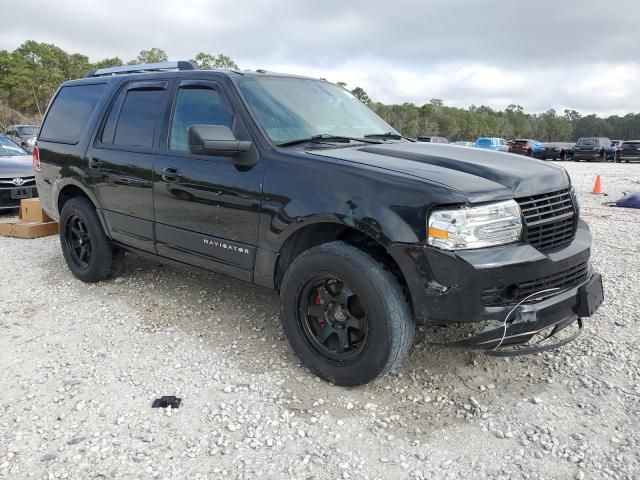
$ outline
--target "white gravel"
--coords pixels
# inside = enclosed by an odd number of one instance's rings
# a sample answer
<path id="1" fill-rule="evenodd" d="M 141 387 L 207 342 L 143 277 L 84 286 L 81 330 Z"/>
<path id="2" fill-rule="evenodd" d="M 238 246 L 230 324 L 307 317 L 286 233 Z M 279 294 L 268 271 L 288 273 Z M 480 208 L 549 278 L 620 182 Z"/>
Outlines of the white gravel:
<path id="1" fill-rule="evenodd" d="M 606 208 L 601 202 L 619 197 L 622 191 L 640 190 L 640 165 L 566 163 L 581 198 L 583 217 L 590 222 L 594 236 L 593 263 L 604 275 L 606 302 L 597 315 L 587 321 L 585 333 L 576 341 L 558 351 L 513 359 L 498 359 L 475 352 L 445 350 L 428 344 L 423 333 L 402 369 L 368 386 L 347 390 L 320 381 L 301 367 L 289 348 L 279 324 L 276 294 L 228 278 L 173 269 L 127 256 L 128 270 L 122 277 L 91 286 L 74 279 L 64 264 L 57 237 L 27 240 L 1 238 L 0 323 L 0 478 L 76 479 L 117 478 L 207 479 L 442 478 L 640 478 L 640 395 L 638 314 L 640 211 Z M 184 400 L 178 410 L 150 409 L 153 398 L 175 394 Z M 589 194 L 596 174 L 600 173 L 608 198 Z"/>

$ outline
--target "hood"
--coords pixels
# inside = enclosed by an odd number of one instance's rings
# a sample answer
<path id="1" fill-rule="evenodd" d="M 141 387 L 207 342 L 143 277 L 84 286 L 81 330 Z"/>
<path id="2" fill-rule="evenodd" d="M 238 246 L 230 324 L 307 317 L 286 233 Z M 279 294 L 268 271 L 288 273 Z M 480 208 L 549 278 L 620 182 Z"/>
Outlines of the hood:
<path id="1" fill-rule="evenodd" d="M 310 151 L 311 154 L 364 164 L 412 176 L 445 185 L 462 193 L 473 203 L 522 197 L 569 188 L 570 180 L 564 168 L 545 161 L 513 154 L 453 145 L 414 142 L 373 145 L 368 145 L 356 148 L 342 148 Z"/>
<path id="2" fill-rule="evenodd" d="M 12 156 L 10 157 L 0 156 L 0 178 L 32 177 L 35 175 L 32 162 L 32 157 L 28 155 L 22 155 L 18 156 Z"/>

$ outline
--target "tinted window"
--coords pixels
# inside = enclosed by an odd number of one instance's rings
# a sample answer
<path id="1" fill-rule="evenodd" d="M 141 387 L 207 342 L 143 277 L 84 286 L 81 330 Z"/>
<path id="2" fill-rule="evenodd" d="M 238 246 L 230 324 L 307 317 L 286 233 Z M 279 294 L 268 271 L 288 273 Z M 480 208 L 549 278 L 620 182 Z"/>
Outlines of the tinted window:
<path id="1" fill-rule="evenodd" d="M 17 131 L 19 135 L 30 136 L 37 135 L 38 131 L 38 127 L 32 126 L 22 126 L 17 128 Z"/>
<path id="2" fill-rule="evenodd" d="M 166 93 L 165 89 L 152 89 L 150 90 L 130 90 L 125 92 L 125 97 L 115 125 L 115 133 L 113 137 L 113 144 L 123 146 L 152 147 L 157 123 L 163 112 L 164 103 L 163 101 Z M 110 139 L 103 134 L 103 143 L 109 143 Z M 115 107 L 110 116 L 117 114 Z M 108 119 L 105 129 L 106 134 L 109 123 Z"/>
<path id="3" fill-rule="evenodd" d="M 170 150 L 188 151 L 188 128 L 193 125 L 224 125 L 232 128 L 233 117 L 218 91 L 205 88 L 181 88 L 178 92 L 171 131 L 170 144 Z"/>
<path id="4" fill-rule="evenodd" d="M 579 139 L 577 144 L 579 145 L 590 146 L 594 146 L 598 144 L 598 140 L 595 138 L 582 138 L 580 139 Z"/>
<path id="5" fill-rule="evenodd" d="M 477 140 L 476 143 L 479 146 L 491 146 L 493 143 L 491 139 L 485 138 L 481 138 Z"/>
<path id="6" fill-rule="evenodd" d="M 42 127 L 40 139 L 49 141 L 75 144 L 79 141 L 98 102 L 105 88 L 105 84 L 82 85 L 63 87 L 55 98 Z"/>

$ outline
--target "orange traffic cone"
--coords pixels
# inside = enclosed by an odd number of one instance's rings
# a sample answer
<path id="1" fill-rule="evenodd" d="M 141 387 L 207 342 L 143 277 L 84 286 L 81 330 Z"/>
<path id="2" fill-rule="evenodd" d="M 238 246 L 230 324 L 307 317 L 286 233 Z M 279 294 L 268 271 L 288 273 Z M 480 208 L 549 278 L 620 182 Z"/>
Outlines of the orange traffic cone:
<path id="1" fill-rule="evenodd" d="M 597 175 L 594 185 L 592 193 L 593 194 L 599 195 L 602 194 L 601 184 L 601 180 L 600 175 Z"/>

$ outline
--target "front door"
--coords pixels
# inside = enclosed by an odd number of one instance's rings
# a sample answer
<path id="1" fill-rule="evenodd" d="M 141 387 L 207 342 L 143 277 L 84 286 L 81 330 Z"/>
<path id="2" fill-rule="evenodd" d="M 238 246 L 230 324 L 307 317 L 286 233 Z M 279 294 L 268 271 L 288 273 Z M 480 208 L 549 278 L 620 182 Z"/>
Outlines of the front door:
<path id="1" fill-rule="evenodd" d="M 224 125 L 230 127 L 238 139 L 250 139 L 241 119 L 232 108 L 221 86 L 209 80 L 180 80 L 174 90 L 172 110 L 163 151 L 154 160 L 154 192 L 156 245 L 158 254 L 250 281 L 254 264 L 257 242 L 262 168 L 260 160 L 251 167 L 240 167 L 229 157 L 190 154 L 188 144 L 188 128 L 192 125 Z"/>
<path id="2" fill-rule="evenodd" d="M 118 93 L 104 122 L 87 152 L 88 173 L 93 182 L 93 187 L 97 195 L 113 239 L 133 247 L 149 251 L 155 252 L 153 225 L 153 209 L 152 176 L 154 157 L 158 150 L 159 135 L 158 131 L 167 108 L 170 81 L 134 81 L 123 85 Z"/>

